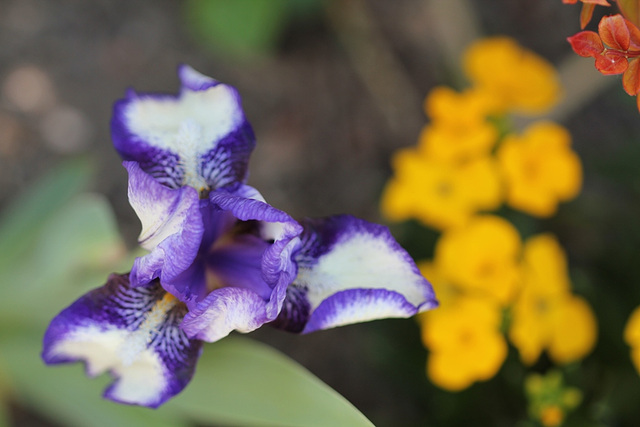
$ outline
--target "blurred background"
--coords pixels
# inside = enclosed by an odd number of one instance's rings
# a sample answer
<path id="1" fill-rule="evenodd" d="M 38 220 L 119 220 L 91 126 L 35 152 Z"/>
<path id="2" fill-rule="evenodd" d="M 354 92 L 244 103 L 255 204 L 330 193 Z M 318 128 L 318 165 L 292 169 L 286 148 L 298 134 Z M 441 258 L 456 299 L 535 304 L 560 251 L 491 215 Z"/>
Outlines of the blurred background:
<path id="1" fill-rule="evenodd" d="M 579 6 L 564 5 L 558 0 L 393 0 L 238 0 L 234 1 L 104 0 L 90 1 L 0 0 L 0 212 L 7 218 L 10 206 L 48 174 L 82 163 L 89 170 L 84 188 L 105 197 L 116 216 L 112 221 L 129 249 L 134 248 L 140 225 L 126 198 L 127 176 L 108 136 L 111 105 L 129 89 L 175 93 L 180 88 L 175 69 L 181 62 L 238 88 L 258 142 L 250 167 L 250 184 L 258 188 L 271 204 L 297 217 L 350 213 L 380 223 L 379 196 L 391 173 L 389 158 L 396 149 L 413 145 L 426 121 L 422 106 L 425 94 L 436 85 L 462 86 L 459 55 L 469 42 L 481 36 L 507 35 L 555 64 L 565 85 L 565 99 L 550 115 L 569 129 L 584 168 L 584 189 L 577 199 L 561 206 L 558 215 L 544 221 L 543 228 L 556 234 L 567 252 L 575 289 L 590 301 L 599 320 L 599 344 L 576 373 L 584 382 L 584 403 L 575 416 L 574 425 L 633 425 L 639 418 L 640 382 L 621 336 L 629 314 L 640 302 L 640 223 L 637 218 L 640 207 L 640 118 L 633 99 L 622 92 L 619 78 L 598 75 L 590 59 L 578 58 L 565 39 L 578 31 Z M 498 377 L 458 393 L 445 392 L 430 384 L 424 373 L 426 355 L 417 323 L 413 319 L 380 321 L 297 337 L 264 327 L 251 335 L 292 357 L 348 399 L 377 426 L 460 425 L 515 425 L 527 418 L 524 394 L 514 393 L 509 379 L 524 374 L 504 369 Z M 7 396 L 9 426 L 65 425 L 36 402 L 23 399 L 10 363 L 0 370 L 0 396 Z M 4 314 L 2 332 L 12 330 L 13 320 Z M 6 232 L 0 247 L 12 251 Z M 0 361 L 8 349 L 0 337 Z M 27 316 L 32 307 L 27 304 L 22 309 Z M 53 315 L 66 304 L 51 308 Z"/>

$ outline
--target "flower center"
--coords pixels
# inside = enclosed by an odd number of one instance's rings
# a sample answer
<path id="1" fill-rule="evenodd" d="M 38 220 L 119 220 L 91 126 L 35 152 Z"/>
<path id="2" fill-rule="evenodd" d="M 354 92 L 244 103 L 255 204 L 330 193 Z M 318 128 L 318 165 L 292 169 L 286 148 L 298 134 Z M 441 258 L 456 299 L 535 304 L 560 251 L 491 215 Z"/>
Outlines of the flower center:
<path id="1" fill-rule="evenodd" d="M 165 293 L 162 299 L 158 300 L 146 314 L 144 319 L 138 328 L 130 333 L 123 344 L 122 355 L 122 361 L 123 365 L 128 366 L 135 362 L 140 354 L 147 348 L 154 336 L 158 333 L 161 326 L 166 320 L 170 310 L 175 307 L 178 302 L 177 298 L 169 293 Z"/>

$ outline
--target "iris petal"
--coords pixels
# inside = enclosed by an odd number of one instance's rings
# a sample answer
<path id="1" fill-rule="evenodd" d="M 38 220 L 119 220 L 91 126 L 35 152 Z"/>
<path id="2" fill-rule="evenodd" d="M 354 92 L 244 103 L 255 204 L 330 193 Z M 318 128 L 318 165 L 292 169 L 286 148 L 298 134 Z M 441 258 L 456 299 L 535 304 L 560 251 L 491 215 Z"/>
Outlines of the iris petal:
<path id="1" fill-rule="evenodd" d="M 226 336 L 233 330 L 249 332 L 276 318 L 286 295 L 286 290 L 293 280 L 297 271 L 293 256 L 299 245 L 300 225 L 287 214 L 265 203 L 257 191 L 246 186 L 236 194 L 219 191 L 209 194 L 212 205 L 231 213 L 240 221 L 238 225 L 249 224 L 254 227 L 252 233 L 229 237 L 230 241 L 207 253 L 207 264 L 222 286 L 212 290 L 204 299 L 195 302 L 187 300 L 189 311 L 183 323 L 183 329 L 192 337 L 212 342 Z M 249 194 L 252 198 L 243 197 Z M 243 268 L 242 263 L 248 264 Z"/>
<path id="2" fill-rule="evenodd" d="M 212 292 L 203 300 L 190 310 L 185 317 L 182 327 L 189 337 L 195 338 L 209 342 L 214 342 L 228 335 L 231 331 L 236 330 L 243 333 L 250 332 L 258 328 L 270 320 L 267 316 L 265 308 L 265 301 L 257 294 L 248 289 L 229 287 L 218 289 Z"/>
<path id="3" fill-rule="evenodd" d="M 193 263 L 199 249 L 204 231 L 200 210 L 200 203 L 197 192 L 193 188 L 187 187 L 172 189 L 163 186 L 142 170 L 136 162 L 123 162 L 129 173 L 129 201 L 142 223 L 142 231 L 140 237 L 140 245 L 152 253 L 136 259 L 131 274 L 132 286 L 145 285 L 157 278 L 169 282 Z"/>
<path id="4" fill-rule="evenodd" d="M 116 379 L 105 391 L 105 397 L 118 402 L 154 407 L 158 406 L 181 391 L 190 381 L 201 351 L 202 341 L 189 339 L 179 326 L 186 312 L 186 307 L 164 291 L 157 282 L 148 287 L 130 288 L 127 275 L 113 274 L 104 286 L 87 293 L 53 319 L 44 337 L 43 359 L 48 364 L 55 364 L 84 361 L 88 376 L 96 376 L 108 370 Z"/>
<path id="5" fill-rule="evenodd" d="M 281 308 L 286 294 L 286 290 L 293 280 L 297 273 L 297 266 L 292 257 L 300 245 L 299 236 L 303 228 L 292 218 L 287 214 L 267 204 L 257 190 L 245 185 L 234 194 L 229 194 L 221 191 L 210 195 L 211 202 L 222 209 L 231 211 L 235 217 L 243 221 L 257 221 L 258 228 L 257 233 L 260 238 L 271 243 L 264 252 L 262 259 L 262 279 L 272 288 L 272 293 L 266 307 L 268 321 L 275 319 Z"/>
<path id="6" fill-rule="evenodd" d="M 283 308 L 274 326 L 292 331 L 305 333 L 351 323 L 390 317 L 408 317 L 438 305 L 431 285 L 422 276 L 408 253 L 397 244 L 386 227 L 345 215 L 316 220 L 308 220 L 302 223 L 304 229 L 300 251 L 295 256 L 299 272 L 293 284 L 289 287 Z"/>
<path id="7" fill-rule="evenodd" d="M 233 188 L 246 180 L 249 157 L 255 145 L 255 137 L 242 109 L 239 95 L 236 89 L 201 74 L 184 64 L 178 72 L 182 85 L 179 95 L 138 94 L 132 90 L 128 91 L 125 98 L 118 101 L 114 106 L 111 124 L 112 138 L 116 149 L 125 160 L 137 161 L 143 170 L 167 187 L 176 188 L 188 185 L 200 190 L 210 190 L 229 186 Z"/>

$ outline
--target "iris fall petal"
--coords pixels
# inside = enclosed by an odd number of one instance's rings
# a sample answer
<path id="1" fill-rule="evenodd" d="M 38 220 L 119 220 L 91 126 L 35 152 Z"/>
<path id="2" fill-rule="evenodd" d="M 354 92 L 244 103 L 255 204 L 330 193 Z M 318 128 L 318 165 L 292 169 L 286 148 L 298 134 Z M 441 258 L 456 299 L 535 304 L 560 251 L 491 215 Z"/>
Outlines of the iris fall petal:
<path id="1" fill-rule="evenodd" d="M 438 305 L 431 285 L 420 273 L 410 256 L 395 241 L 386 227 L 368 222 L 348 215 L 342 215 L 318 220 L 308 220 L 302 223 L 304 228 L 301 249 L 295 257 L 299 272 L 293 284 L 289 287 L 282 311 L 274 326 L 292 331 L 305 333 L 352 323 L 390 317 L 408 317 Z"/>
<path id="2" fill-rule="evenodd" d="M 53 319 L 44 337 L 43 359 L 48 364 L 55 364 L 84 361 L 88 376 L 95 376 L 107 371 L 116 379 L 105 391 L 105 397 L 118 402 L 156 407 L 182 390 L 191 379 L 202 345 L 201 341 L 188 338 L 179 326 L 186 312 L 186 307 L 164 291 L 156 281 L 148 287 L 130 288 L 127 275 L 113 274 L 104 286 L 87 293 Z"/>

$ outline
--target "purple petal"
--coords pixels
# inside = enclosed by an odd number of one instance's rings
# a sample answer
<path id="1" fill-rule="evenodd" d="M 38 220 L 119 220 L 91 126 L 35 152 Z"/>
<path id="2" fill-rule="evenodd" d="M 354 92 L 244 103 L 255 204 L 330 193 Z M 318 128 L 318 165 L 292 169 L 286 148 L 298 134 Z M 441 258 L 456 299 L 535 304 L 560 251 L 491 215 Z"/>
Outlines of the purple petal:
<path id="1" fill-rule="evenodd" d="M 157 282 L 148 287 L 129 287 L 127 275 L 113 274 L 104 286 L 87 293 L 53 319 L 44 337 L 43 359 L 48 364 L 56 364 L 83 361 L 88 375 L 93 377 L 107 371 L 116 379 L 105 391 L 105 397 L 118 402 L 153 407 L 157 407 L 182 390 L 190 382 L 203 342 L 189 338 L 180 328 L 180 324 L 186 313 L 186 307 L 164 291 Z"/>
<path id="2" fill-rule="evenodd" d="M 123 162 L 129 173 L 129 201 L 142 223 L 142 231 L 139 238 L 141 246 L 152 252 L 136 259 L 131 274 L 132 286 L 144 285 L 157 278 L 168 282 L 189 267 L 196 257 L 201 244 L 204 228 L 200 211 L 201 202 L 195 189 L 188 187 L 171 189 L 160 184 L 149 175 L 142 171 L 136 162 Z"/>
<path id="3" fill-rule="evenodd" d="M 246 180 L 249 157 L 255 145 L 255 137 L 242 109 L 239 95 L 236 89 L 201 74 L 183 64 L 178 71 L 182 84 L 180 95 L 138 94 L 130 89 L 124 98 L 115 103 L 111 124 L 112 138 L 116 149 L 125 160 L 137 161 L 143 170 L 151 175 L 161 183 L 172 188 L 190 186 L 199 190 L 210 190 L 229 186 L 233 189 Z"/>
<path id="4" fill-rule="evenodd" d="M 181 64 L 178 68 L 178 76 L 181 82 L 182 88 L 183 90 L 200 91 L 206 90 L 219 84 L 219 82 L 211 77 L 205 76 L 186 64 Z"/>
<path id="5" fill-rule="evenodd" d="M 240 195 L 220 191 L 209 194 L 212 205 L 231 213 L 240 220 L 231 236 L 222 237 L 222 242 L 216 242 L 206 255 L 207 285 L 211 291 L 204 299 L 194 301 L 186 300 L 190 310 L 183 323 L 183 328 L 189 336 L 209 341 L 215 341 L 227 335 L 233 330 L 247 333 L 276 318 L 282 306 L 287 288 L 298 271 L 292 257 L 299 244 L 298 236 L 302 229 L 289 215 L 272 207 L 261 200 L 259 194 L 249 187 L 241 193 L 255 197 L 250 199 Z"/>
<path id="6" fill-rule="evenodd" d="M 233 330 L 245 333 L 256 329 L 268 321 L 265 301 L 257 294 L 247 289 L 227 287 L 218 289 L 210 293 L 205 299 L 189 310 L 182 324 L 182 328 L 189 337 L 210 342 L 216 341 L 226 336 Z"/>
<path id="7" fill-rule="evenodd" d="M 244 221 L 248 221 L 253 220 L 273 223 L 277 222 L 282 223 L 294 223 L 295 221 L 286 213 L 267 204 L 262 197 L 256 190 L 246 184 L 233 193 L 226 191 L 218 191 L 210 193 L 209 198 L 213 204 L 217 206 L 222 210 L 229 211 L 238 219 Z"/>
<path id="8" fill-rule="evenodd" d="M 348 289 L 334 294 L 323 300 L 312 313 L 302 331 L 304 333 L 331 328 L 348 324 L 363 322 L 378 319 L 398 317 L 410 317 L 418 313 L 418 308 L 407 301 L 403 295 L 397 292 L 384 289 Z"/>
<path id="9" fill-rule="evenodd" d="M 262 299 L 266 300 L 270 298 L 272 290 L 262 277 L 262 261 L 263 255 L 269 244 L 257 236 L 249 235 L 239 235 L 227 244 L 214 247 L 207 256 L 207 269 L 214 278 L 210 279 L 218 283 L 218 287 L 230 286 L 248 289 L 259 295 Z"/>
<path id="10" fill-rule="evenodd" d="M 287 291 L 287 295 L 281 313 L 273 325 L 294 332 L 308 332 L 358 322 L 390 317 L 410 317 L 418 312 L 434 308 L 437 304 L 432 287 L 420 273 L 411 257 L 399 246 L 386 227 L 345 215 L 316 220 L 308 220 L 302 223 L 304 229 L 301 248 L 295 256 L 298 266 L 298 275 Z"/>
<path id="11" fill-rule="evenodd" d="M 257 190 L 245 185 L 235 195 L 220 191 L 210 195 L 211 202 L 222 209 L 229 210 L 237 218 L 243 221 L 258 221 L 258 235 L 262 239 L 273 243 L 264 251 L 262 262 L 262 279 L 272 288 L 272 293 L 266 308 L 269 321 L 275 319 L 281 308 L 285 297 L 287 288 L 297 273 L 297 267 L 292 258 L 300 243 L 298 236 L 302 231 L 302 227 L 292 218 L 287 214 L 267 204 Z"/>

